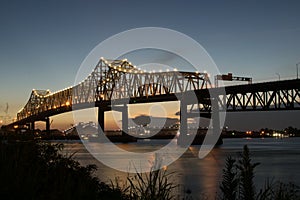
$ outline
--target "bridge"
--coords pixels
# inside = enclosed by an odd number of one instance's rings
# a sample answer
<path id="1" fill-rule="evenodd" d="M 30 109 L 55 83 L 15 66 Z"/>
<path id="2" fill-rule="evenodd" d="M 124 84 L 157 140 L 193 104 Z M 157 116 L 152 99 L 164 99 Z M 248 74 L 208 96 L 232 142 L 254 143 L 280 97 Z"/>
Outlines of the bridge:
<path id="1" fill-rule="evenodd" d="M 203 72 L 196 72 L 178 71 L 177 69 L 162 71 L 149 71 L 143 70 L 135 66 L 125 59 L 123 60 L 109 60 L 102 58 L 88 77 L 77 85 L 52 93 L 48 90 L 32 90 L 30 97 L 27 103 L 17 114 L 17 120 L 6 126 L 8 128 L 20 126 L 27 126 L 33 130 L 36 121 L 46 121 L 46 130 L 50 131 L 50 117 L 56 115 L 74 110 L 98 107 L 98 121 L 100 126 L 104 131 L 104 114 L 106 111 L 115 110 L 122 112 L 122 128 L 124 135 L 128 130 L 128 110 L 127 105 L 132 104 L 170 101 L 180 101 L 181 106 L 180 117 L 180 133 L 187 133 L 187 118 L 192 117 L 210 117 L 214 111 L 213 107 L 218 107 L 218 111 L 236 112 L 247 111 L 295 110 L 300 110 L 300 79 L 278 81 L 221 87 L 213 87 L 207 73 Z M 219 127 L 219 120 L 213 122 L 215 127 Z"/>

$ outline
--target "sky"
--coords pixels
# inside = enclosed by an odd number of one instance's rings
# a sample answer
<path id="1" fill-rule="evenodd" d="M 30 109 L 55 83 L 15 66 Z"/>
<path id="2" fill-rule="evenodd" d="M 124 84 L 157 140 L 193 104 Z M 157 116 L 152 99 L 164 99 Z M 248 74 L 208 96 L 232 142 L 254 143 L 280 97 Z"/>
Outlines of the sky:
<path id="1" fill-rule="evenodd" d="M 73 85 L 77 71 L 85 58 L 94 47 L 104 40 L 113 35 L 126 30 L 141 27 L 162 27 L 172 29 L 186 34 L 201 44 L 215 61 L 221 73 L 231 72 L 235 75 L 248 76 L 253 77 L 254 82 L 279 79 L 278 73 L 281 79 L 296 78 L 296 63 L 300 63 L 300 1 L 294 1 L 201 1 L 122 1 L 68 0 L 35 1 L 0 0 L 0 116 L 5 116 L 6 103 L 9 104 L 8 116 L 13 117 L 25 105 L 32 89 L 48 89 L 56 91 Z M 267 127 L 281 128 L 291 125 L 300 128 L 298 111 L 291 112 L 273 112 L 261 114 L 254 113 L 230 114 L 227 118 L 226 125 L 233 128 L 240 129 Z M 59 116 L 54 118 L 53 127 L 65 128 L 73 122 L 68 121 L 63 123 Z M 238 123 L 243 116 L 244 123 Z M 64 118 L 68 118 L 66 114 Z"/>

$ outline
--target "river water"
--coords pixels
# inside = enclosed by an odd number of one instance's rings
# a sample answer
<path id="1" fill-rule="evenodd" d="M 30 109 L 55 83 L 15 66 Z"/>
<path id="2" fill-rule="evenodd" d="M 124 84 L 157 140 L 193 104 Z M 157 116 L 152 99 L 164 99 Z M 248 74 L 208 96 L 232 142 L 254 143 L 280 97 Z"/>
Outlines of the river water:
<path id="1" fill-rule="evenodd" d="M 173 172 L 172 181 L 179 184 L 178 191 L 179 199 L 187 189 L 191 191 L 192 199 L 201 199 L 198 197 L 205 195 L 209 199 L 213 199 L 219 191 L 219 186 L 222 176 L 222 171 L 226 157 L 229 155 L 235 156 L 242 151 L 244 145 L 248 145 L 252 155 L 252 161 L 262 163 L 256 167 L 255 176 L 255 181 L 258 189 L 262 187 L 266 179 L 280 180 L 286 182 L 293 182 L 300 186 L 300 138 L 284 138 L 282 139 L 268 138 L 263 139 L 259 138 L 236 138 L 232 139 L 224 139 L 224 144 L 214 149 L 203 159 L 198 159 L 198 152 L 199 146 L 192 146 L 177 160 L 168 166 L 168 171 Z M 76 152 L 75 157 L 82 165 L 92 164 L 96 164 L 98 169 L 95 175 L 99 177 L 102 181 L 108 182 L 118 177 L 121 183 L 125 180 L 128 175 L 127 173 L 118 171 L 110 168 L 98 161 L 88 152 L 80 141 L 70 141 L 65 144 L 64 152 L 71 153 Z M 161 147 L 168 141 L 160 140 L 153 140 L 150 142 L 140 141 L 136 143 L 124 144 L 119 144 L 125 149 L 132 151 L 150 150 L 154 146 Z"/>

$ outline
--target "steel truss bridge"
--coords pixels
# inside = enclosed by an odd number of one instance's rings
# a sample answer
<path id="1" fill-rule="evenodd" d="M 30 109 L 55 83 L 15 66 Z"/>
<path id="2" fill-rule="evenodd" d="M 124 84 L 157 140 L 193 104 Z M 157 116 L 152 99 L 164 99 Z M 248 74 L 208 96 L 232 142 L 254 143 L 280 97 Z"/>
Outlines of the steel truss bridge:
<path id="1" fill-rule="evenodd" d="M 200 116 L 205 117 L 210 117 L 213 112 L 213 106 L 218 107 L 218 111 L 236 112 L 247 111 L 295 110 L 300 110 L 300 79 L 248 84 L 214 88 L 211 83 L 208 74 L 203 72 L 187 72 L 174 70 L 160 71 L 145 71 L 133 65 L 127 60 L 108 60 L 102 57 L 92 72 L 85 80 L 74 86 L 52 93 L 48 90 L 32 90 L 30 97 L 27 103 L 17 114 L 17 120 L 6 126 L 8 128 L 25 125 L 34 130 L 34 123 L 37 121 L 46 121 L 46 130 L 50 130 L 50 126 L 49 117 L 74 110 L 98 107 L 98 119 L 100 127 L 104 130 L 104 112 L 111 110 L 116 110 L 122 112 L 122 128 L 125 133 L 128 129 L 128 104 L 170 101 L 180 101 L 181 107 L 180 118 L 181 116 L 180 127 L 182 133 L 187 132 L 187 118 Z M 214 126 L 219 127 L 219 121 L 214 121 Z"/>

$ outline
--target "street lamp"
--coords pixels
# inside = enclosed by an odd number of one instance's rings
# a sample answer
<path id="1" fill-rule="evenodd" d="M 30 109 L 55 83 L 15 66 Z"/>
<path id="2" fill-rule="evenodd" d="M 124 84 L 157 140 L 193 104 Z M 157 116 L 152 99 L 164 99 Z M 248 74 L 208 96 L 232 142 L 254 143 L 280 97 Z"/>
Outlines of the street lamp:
<path id="1" fill-rule="evenodd" d="M 275 74 L 278 75 L 279 80 L 280 82 L 280 74 L 278 73 Z"/>
<path id="2" fill-rule="evenodd" d="M 299 61 L 296 65 L 297 75 L 297 80 L 298 78 L 298 73 L 299 75 L 298 70 L 298 66 L 300 63 Z"/>

